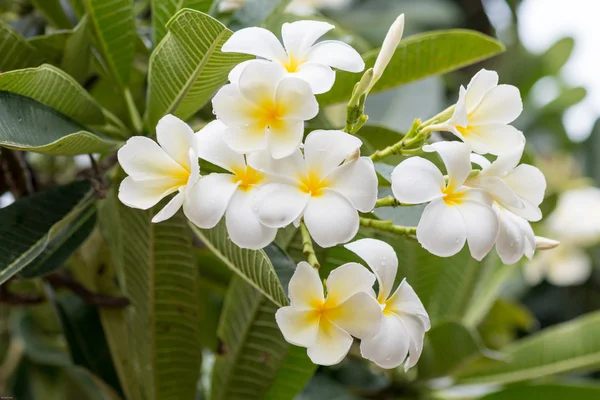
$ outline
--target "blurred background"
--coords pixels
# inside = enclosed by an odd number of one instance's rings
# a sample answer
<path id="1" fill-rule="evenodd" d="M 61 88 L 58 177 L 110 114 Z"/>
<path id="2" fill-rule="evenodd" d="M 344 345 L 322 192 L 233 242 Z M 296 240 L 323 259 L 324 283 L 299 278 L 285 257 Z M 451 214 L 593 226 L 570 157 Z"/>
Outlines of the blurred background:
<path id="1" fill-rule="evenodd" d="M 514 267 L 522 270 L 509 285 L 480 329 L 485 344 L 492 349 L 500 347 L 517 336 L 525 336 L 542 328 L 572 319 L 585 313 L 600 309 L 600 185 L 600 54 L 598 50 L 600 2 L 593 0 L 425 0 L 294 0 L 304 4 L 303 12 L 314 13 L 334 20 L 342 32 L 353 32 L 352 44 L 363 52 L 380 45 L 390 24 L 402 12 L 406 17 L 405 37 L 424 31 L 457 28 L 473 29 L 500 39 L 506 47 L 505 53 L 490 60 L 447 75 L 424 80 L 369 97 L 367 108 L 370 123 L 380 124 L 401 132 L 408 130 L 414 118 L 428 119 L 456 101 L 460 85 L 467 85 L 471 77 L 481 68 L 498 70 L 501 83 L 515 85 L 520 89 L 525 109 L 515 124 L 527 136 L 528 148 L 523 161 L 541 168 L 549 182 L 543 208 L 545 219 L 533 226 L 538 235 L 560 240 L 562 244 L 558 249 L 537 253 L 531 262 L 526 260 Z M 33 10 L 30 0 L 0 0 L 0 16 L 27 38 L 48 33 L 44 17 Z M 79 170 L 88 167 L 87 159 L 32 156 L 29 161 L 39 170 L 40 186 L 47 179 L 53 183 L 72 180 Z M 135 2 L 139 15 L 138 27 L 141 33 L 148 32 L 148 1 L 141 0 Z M 371 375 L 358 375 L 361 367 L 337 371 L 336 379 L 355 383 Z M 0 185 L 0 207 L 12 204 L 15 194 Z M 95 96 L 101 97 L 102 82 L 89 81 L 84 84 Z M 120 105 L 105 105 L 118 115 Z M 15 160 L 0 158 L 0 163 L 9 163 Z M 365 386 L 378 384 L 374 382 L 362 382 Z M 336 110 L 329 110 L 335 120 Z M 306 392 L 305 399 L 315 398 Z M 0 369 L 0 388 L 3 377 Z"/>

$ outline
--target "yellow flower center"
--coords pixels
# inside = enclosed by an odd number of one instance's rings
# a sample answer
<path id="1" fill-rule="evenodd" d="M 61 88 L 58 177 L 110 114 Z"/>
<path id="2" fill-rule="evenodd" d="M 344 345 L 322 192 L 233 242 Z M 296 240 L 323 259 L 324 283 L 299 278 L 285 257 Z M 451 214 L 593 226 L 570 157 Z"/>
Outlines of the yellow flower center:
<path id="1" fill-rule="evenodd" d="M 283 65 L 289 73 L 293 73 L 297 72 L 298 68 L 304 63 L 304 61 L 296 58 L 295 57 L 290 55 L 288 59 L 287 63 L 283 64 Z"/>
<path id="2" fill-rule="evenodd" d="M 257 108 L 254 112 L 253 118 L 257 121 L 258 126 L 262 129 L 269 128 L 277 130 L 281 129 L 283 125 L 283 118 L 287 112 L 286 108 L 281 104 L 279 104 L 274 101 L 270 99 L 262 102 L 259 108 Z"/>
<path id="3" fill-rule="evenodd" d="M 329 184 L 326 180 L 321 178 L 320 174 L 313 171 L 309 171 L 305 176 L 301 176 L 298 180 L 299 182 L 298 188 L 303 192 L 309 194 L 314 197 L 320 196 L 324 193 L 323 189 L 328 188 Z"/>
<path id="4" fill-rule="evenodd" d="M 232 170 L 234 174 L 232 177 L 234 183 L 239 183 L 238 188 L 244 191 L 249 191 L 256 185 L 261 183 L 265 177 L 264 174 L 256 170 L 249 166 L 238 168 Z"/>
<path id="5" fill-rule="evenodd" d="M 455 189 L 449 186 L 442 189 L 442 191 L 444 195 L 443 199 L 445 203 L 449 206 L 453 206 L 460 205 L 463 201 L 466 194 L 467 193 L 463 191 L 461 192 L 457 192 L 453 190 Z"/>

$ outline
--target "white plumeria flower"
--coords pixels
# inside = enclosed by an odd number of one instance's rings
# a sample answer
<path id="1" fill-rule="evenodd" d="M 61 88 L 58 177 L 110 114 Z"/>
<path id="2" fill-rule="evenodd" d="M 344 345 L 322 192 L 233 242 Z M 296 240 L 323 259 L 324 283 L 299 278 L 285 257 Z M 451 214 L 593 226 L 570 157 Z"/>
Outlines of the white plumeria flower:
<path id="1" fill-rule="evenodd" d="M 280 158 L 288 156 L 298 149 L 301 143 L 304 131 L 304 121 L 314 118 L 318 113 L 318 104 L 307 83 L 301 79 L 285 76 L 285 72 L 274 64 L 261 65 L 251 64 L 244 70 L 238 82 L 227 85 L 220 89 L 213 99 L 213 106 L 215 114 L 227 127 L 224 139 L 229 147 L 239 153 L 248 153 L 269 148 L 271 157 Z"/>
<path id="2" fill-rule="evenodd" d="M 125 172 L 129 175 L 121 183 L 118 196 L 121 202 L 130 207 L 145 210 L 155 206 L 160 200 L 173 193 L 178 192 L 160 212 L 153 217 L 152 222 L 160 222 L 171 218 L 182 206 L 186 215 L 193 211 L 194 204 L 189 201 L 190 190 L 200 177 L 200 170 L 198 162 L 198 157 L 194 149 L 194 132 L 186 123 L 171 115 L 167 115 L 160 120 L 156 129 L 158 144 L 147 137 L 136 136 L 129 139 L 125 145 L 118 151 L 118 161 Z"/>
<path id="3" fill-rule="evenodd" d="M 368 90 L 369 92 L 379 80 L 390 62 L 402 38 L 404 27 L 404 14 L 401 14 L 393 23 L 387 33 L 373 68 L 373 76 Z"/>
<path id="4" fill-rule="evenodd" d="M 525 277 L 530 284 L 537 284 L 544 278 L 553 285 L 560 286 L 565 286 L 578 285 L 587 281 L 591 275 L 593 263 L 590 257 L 583 248 L 567 241 L 561 241 L 561 245 L 554 249 L 541 252 L 530 262 L 525 266 L 524 273 Z"/>
<path id="5" fill-rule="evenodd" d="M 276 321 L 284 337 L 288 342 L 297 346 L 306 347 L 308 356 L 317 365 L 333 365 L 339 363 L 347 354 L 353 341 L 352 335 L 362 340 L 376 334 L 382 318 L 381 308 L 371 294 L 375 276 L 364 267 L 356 263 L 345 264 L 332 271 L 326 281 L 327 297 L 323 292 L 323 288 L 318 272 L 305 262 L 300 262 L 289 284 L 290 306 L 280 308 L 275 315 Z"/>
<path id="6" fill-rule="evenodd" d="M 493 208 L 496 213 L 499 224 L 499 231 L 496 243 L 496 250 L 503 263 L 508 265 L 516 263 L 524 256 L 531 260 L 536 248 L 536 239 L 532 228 L 528 221 L 516 215 L 512 212 L 497 204 L 494 204 Z"/>
<path id="7" fill-rule="evenodd" d="M 279 160 L 275 160 L 260 152 L 249 155 L 248 162 L 254 168 L 269 175 L 274 182 L 268 184 L 258 192 L 255 201 L 258 218 L 264 225 L 277 228 L 286 226 L 293 222 L 297 227 L 302 217 L 314 241 L 324 248 L 347 242 L 355 236 L 359 227 L 358 211 L 369 212 L 374 208 L 377 196 L 377 177 L 372 160 L 367 157 L 360 157 L 351 161 L 343 162 L 362 145 L 360 139 L 341 131 L 332 131 L 316 130 L 309 134 L 304 145 L 304 154 L 299 150 L 289 157 Z"/>
<path id="8" fill-rule="evenodd" d="M 221 12 L 228 12 L 235 11 L 239 9 L 245 4 L 247 0 L 220 0 L 218 4 L 218 11 Z"/>
<path id="9" fill-rule="evenodd" d="M 579 246 L 587 247 L 596 244 L 600 241 L 600 189 L 595 187 L 585 187 L 568 190 L 561 194 L 558 200 L 555 210 L 550 214 L 546 220 L 547 227 L 550 234 L 562 241 L 567 241 Z"/>
<path id="10" fill-rule="evenodd" d="M 383 241 L 367 238 L 345 245 L 345 247 L 363 259 L 376 275 L 379 286 L 377 299 L 382 308 L 383 316 L 379 330 L 374 336 L 363 339 L 360 346 L 362 355 L 383 368 L 395 368 L 404 363 L 405 371 L 414 366 L 420 358 L 423 347 L 424 334 L 431 328 L 429 317 L 420 299 L 405 279 L 400 284 L 395 292 L 391 294 L 397 273 L 398 265 L 398 260 L 395 252 L 391 246 Z"/>
<path id="11" fill-rule="evenodd" d="M 474 152 L 485 154 L 489 153 L 497 155 L 510 151 L 519 146 L 523 139 L 523 133 L 508 124 L 515 120 L 521 114 L 523 107 L 519 91 L 516 87 L 509 85 L 498 85 L 498 76 L 496 72 L 483 69 L 472 78 L 466 89 L 461 86 L 455 110 L 451 118 L 447 121 L 436 126 L 436 129 L 450 131 L 470 145 Z"/>
<path id="12" fill-rule="evenodd" d="M 467 186 L 479 188 L 491 195 L 498 204 L 517 215 L 530 221 L 539 221 L 542 217 L 542 213 L 539 207 L 544 198 L 546 187 L 546 181 L 542 172 L 536 167 L 526 164 L 518 165 L 526 143 L 523 141 L 520 146 L 506 153 L 499 155 L 492 164 L 485 158 L 476 154 L 471 155 L 471 160 L 481 166 L 482 170 L 475 176 L 466 181 Z"/>
<path id="13" fill-rule="evenodd" d="M 278 66 L 282 73 L 308 82 L 314 94 L 324 93 L 330 90 L 335 80 L 335 72 L 332 68 L 357 73 L 363 71 L 365 64 L 358 52 L 348 45 L 340 41 L 328 40 L 315 44 L 318 39 L 335 27 L 325 22 L 307 20 L 283 24 L 282 29 L 283 47 L 275 35 L 266 29 L 257 27 L 244 28 L 234 33 L 222 47 L 222 52 L 234 52 L 254 55 L 262 59 L 243 62 L 234 68 L 228 77 L 232 83 L 237 83 L 248 66 L 253 65 L 263 66 L 270 64 Z"/>
<path id="14" fill-rule="evenodd" d="M 259 222 L 252 208 L 252 199 L 258 188 L 266 182 L 266 176 L 247 165 L 244 156 L 233 151 L 227 146 L 223 138 L 226 127 L 219 121 L 213 121 L 196 134 L 197 152 L 199 157 L 232 173 L 213 173 L 200 179 L 189 193 L 189 199 L 194 205 L 193 211 L 187 213 L 188 218 L 199 227 L 205 229 L 213 228 L 225 214 L 227 230 L 230 238 L 234 243 L 243 248 L 258 249 L 265 247 L 274 240 L 277 229 L 266 227 Z"/>
<path id="15" fill-rule="evenodd" d="M 498 233 L 498 222 L 495 214 L 491 207 L 492 201 L 491 197 L 481 190 L 462 186 L 471 172 L 470 153 L 469 146 L 459 142 L 441 142 L 423 147 L 426 152 L 437 151 L 445 164 L 448 176 L 447 184 L 443 175 L 433 163 L 420 157 L 413 157 L 400 163 L 392 173 L 392 188 L 394 196 L 401 202 L 408 204 L 418 204 L 430 202 L 424 210 L 417 228 L 417 240 L 427 250 L 436 256 L 447 257 L 458 253 L 467 241 L 471 254 L 475 259 L 480 260 L 492 249 Z"/>

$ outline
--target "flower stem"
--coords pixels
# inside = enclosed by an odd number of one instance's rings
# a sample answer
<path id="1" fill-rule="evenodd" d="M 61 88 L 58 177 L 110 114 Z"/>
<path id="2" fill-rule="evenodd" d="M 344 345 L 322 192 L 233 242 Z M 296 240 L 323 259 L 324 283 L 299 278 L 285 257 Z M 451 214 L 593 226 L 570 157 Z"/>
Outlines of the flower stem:
<path id="1" fill-rule="evenodd" d="M 132 124 L 135 134 L 141 134 L 143 129 L 143 123 L 140 115 L 138 110 L 136 106 L 132 94 L 128 88 L 124 90 L 124 97 L 128 111 Z"/>
<path id="2" fill-rule="evenodd" d="M 408 227 L 404 226 L 394 225 L 392 221 L 378 220 L 360 217 L 360 224 L 365 227 L 368 227 L 383 231 L 389 232 L 400 235 L 412 235 L 416 234 L 416 227 Z"/>
<path id="3" fill-rule="evenodd" d="M 303 220 L 302 220 L 300 225 L 300 229 L 302 237 L 303 243 L 303 254 L 307 257 L 307 261 L 313 268 L 318 269 L 320 268 L 320 264 L 317 258 L 313 245 L 312 239 L 308 230 Z"/>
<path id="4" fill-rule="evenodd" d="M 390 195 L 390 196 L 385 197 L 377 200 L 375 207 L 375 208 L 382 207 L 391 207 L 408 206 L 412 206 L 409 204 L 402 203 L 397 200 L 397 199 Z"/>

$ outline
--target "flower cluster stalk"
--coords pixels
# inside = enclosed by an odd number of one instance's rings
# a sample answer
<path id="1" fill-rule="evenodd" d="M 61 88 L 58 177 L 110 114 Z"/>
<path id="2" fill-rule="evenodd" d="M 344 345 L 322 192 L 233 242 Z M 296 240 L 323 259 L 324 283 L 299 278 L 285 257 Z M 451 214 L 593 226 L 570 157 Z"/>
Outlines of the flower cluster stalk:
<path id="1" fill-rule="evenodd" d="M 368 227 L 383 231 L 389 232 L 400 235 L 416 235 L 416 227 L 410 227 L 404 226 L 394 225 L 392 221 L 384 220 L 378 220 L 367 218 L 360 217 L 360 224 L 365 227 Z"/>
<path id="2" fill-rule="evenodd" d="M 301 221 L 300 227 L 300 231 L 302 236 L 303 246 L 303 254 L 307 257 L 307 261 L 313 268 L 318 269 L 320 268 L 320 264 L 317 258 L 314 248 L 311 236 L 304 222 L 305 221 Z"/>

